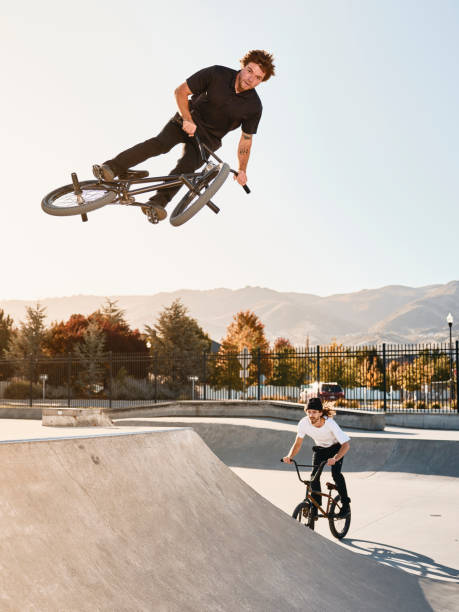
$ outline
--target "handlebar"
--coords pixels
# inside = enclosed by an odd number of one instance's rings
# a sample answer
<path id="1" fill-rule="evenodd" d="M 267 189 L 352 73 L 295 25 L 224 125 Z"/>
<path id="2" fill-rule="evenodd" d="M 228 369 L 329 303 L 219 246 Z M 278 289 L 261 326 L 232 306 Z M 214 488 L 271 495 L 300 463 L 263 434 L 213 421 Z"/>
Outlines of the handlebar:
<path id="1" fill-rule="evenodd" d="M 201 143 L 196 130 L 194 136 L 194 137 L 203 160 L 206 161 L 207 157 L 204 151 L 207 151 L 208 154 L 213 156 L 219 163 L 224 163 L 205 143 Z M 247 185 L 242 186 L 247 195 L 251 193 L 251 191 Z M 238 175 L 238 172 L 232 169 L 229 170 L 236 176 Z"/>
<path id="2" fill-rule="evenodd" d="M 299 464 L 293 459 L 291 461 L 295 466 L 299 480 L 305 484 L 309 484 L 310 482 L 314 482 L 319 480 L 323 470 L 327 462 L 326 460 L 320 463 L 317 471 L 311 481 L 306 481 L 303 479 L 301 477 L 299 470 L 300 467 L 311 467 L 313 468 L 317 466 L 306 464 Z M 283 459 L 280 459 L 280 462 L 284 463 Z"/>

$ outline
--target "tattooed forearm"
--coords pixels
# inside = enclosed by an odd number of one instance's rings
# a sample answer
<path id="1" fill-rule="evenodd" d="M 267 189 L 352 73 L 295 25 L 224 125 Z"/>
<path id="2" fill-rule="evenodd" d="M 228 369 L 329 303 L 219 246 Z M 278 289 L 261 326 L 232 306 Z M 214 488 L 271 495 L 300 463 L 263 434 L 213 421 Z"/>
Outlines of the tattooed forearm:
<path id="1" fill-rule="evenodd" d="M 241 155 L 245 156 L 249 154 L 250 150 L 250 148 L 246 148 L 240 147 L 238 152 L 240 156 Z"/>
<path id="2" fill-rule="evenodd" d="M 253 135 L 249 134 L 242 133 L 242 138 L 246 140 L 251 140 Z"/>

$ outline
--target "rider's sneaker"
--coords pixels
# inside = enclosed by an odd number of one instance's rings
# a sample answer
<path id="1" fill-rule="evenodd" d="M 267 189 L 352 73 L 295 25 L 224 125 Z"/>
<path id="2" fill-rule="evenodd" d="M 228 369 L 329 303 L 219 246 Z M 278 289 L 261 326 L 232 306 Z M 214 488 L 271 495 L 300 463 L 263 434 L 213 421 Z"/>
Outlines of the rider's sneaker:
<path id="1" fill-rule="evenodd" d="M 93 165 L 93 174 L 97 179 L 101 179 L 105 181 L 113 181 L 117 174 L 108 163 L 105 163 L 101 165 Z"/>
<path id="2" fill-rule="evenodd" d="M 141 207 L 142 212 L 150 218 L 151 217 L 156 217 L 157 221 L 161 221 L 167 218 L 167 212 L 164 207 L 156 203 L 152 202 Z"/>
<path id="3" fill-rule="evenodd" d="M 350 513 L 350 508 L 349 504 L 343 504 L 343 505 L 338 514 L 335 514 L 334 517 L 336 519 L 342 519 L 347 518 L 347 517 Z"/>
<path id="4" fill-rule="evenodd" d="M 149 216 L 149 212 L 153 211 L 159 221 L 163 220 L 167 217 L 167 213 L 165 207 L 168 203 L 168 201 L 164 195 L 160 193 L 158 193 L 153 196 L 147 201 L 145 206 L 142 206 L 142 212 L 148 216 Z"/>

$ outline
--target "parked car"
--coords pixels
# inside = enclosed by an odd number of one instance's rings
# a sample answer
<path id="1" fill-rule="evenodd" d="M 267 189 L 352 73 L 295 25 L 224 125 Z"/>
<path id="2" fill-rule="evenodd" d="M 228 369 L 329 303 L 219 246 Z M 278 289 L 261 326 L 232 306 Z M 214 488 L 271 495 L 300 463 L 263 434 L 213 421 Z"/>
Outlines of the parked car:
<path id="1" fill-rule="evenodd" d="M 307 385 L 303 385 L 301 388 L 302 390 L 300 394 L 300 402 L 305 403 L 312 397 L 320 397 L 324 402 L 333 401 L 346 398 L 343 388 L 337 382 L 321 382 L 319 383 L 315 382 Z"/>

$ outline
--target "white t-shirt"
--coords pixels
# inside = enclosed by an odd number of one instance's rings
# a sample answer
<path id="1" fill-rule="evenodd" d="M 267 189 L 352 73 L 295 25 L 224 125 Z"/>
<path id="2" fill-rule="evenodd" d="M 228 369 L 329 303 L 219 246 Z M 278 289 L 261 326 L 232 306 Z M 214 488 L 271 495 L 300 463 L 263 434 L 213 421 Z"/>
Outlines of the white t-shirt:
<path id="1" fill-rule="evenodd" d="M 316 446 L 329 447 L 338 442 L 342 444 L 349 441 L 350 437 L 346 433 L 342 431 L 338 424 L 331 418 L 326 418 L 323 426 L 319 428 L 316 427 L 311 424 L 309 418 L 306 416 L 299 421 L 298 428 L 298 437 L 303 438 L 307 435 L 314 439 Z"/>

